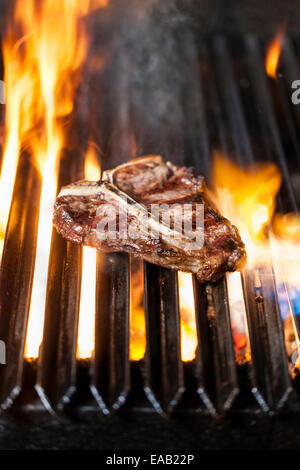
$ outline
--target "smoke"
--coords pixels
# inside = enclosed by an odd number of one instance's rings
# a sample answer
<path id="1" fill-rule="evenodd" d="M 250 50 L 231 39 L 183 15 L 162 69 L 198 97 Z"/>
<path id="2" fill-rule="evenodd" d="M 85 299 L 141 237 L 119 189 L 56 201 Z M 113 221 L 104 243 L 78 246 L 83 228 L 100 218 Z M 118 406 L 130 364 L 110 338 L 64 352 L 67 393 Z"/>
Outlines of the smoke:
<path id="1" fill-rule="evenodd" d="M 112 0 L 107 9 L 94 14 L 89 18 L 90 48 L 84 72 L 81 99 L 87 117 L 89 137 L 97 143 L 105 156 L 103 167 L 109 167 L 126 160 L 130 157 L 150 153 L 160 153 L 166 158 L 178 163 L 191 159 L 189 154 L 200 150 L 194 147 L 199 139 L 202 115 L 197 38 L 194 13 L 192 9 L 183 8 L 184 3 L 177 0 Z"/>

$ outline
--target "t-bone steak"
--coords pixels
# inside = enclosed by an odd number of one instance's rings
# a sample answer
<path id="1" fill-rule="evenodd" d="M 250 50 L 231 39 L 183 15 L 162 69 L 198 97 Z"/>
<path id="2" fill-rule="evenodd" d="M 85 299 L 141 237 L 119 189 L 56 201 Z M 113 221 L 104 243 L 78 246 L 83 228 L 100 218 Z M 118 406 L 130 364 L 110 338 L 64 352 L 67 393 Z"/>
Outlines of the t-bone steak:
<path id="1" fill-rule="evenodd" d="M 246 259 L 245 248 L 237 229 L 210 204 L 206 195 L 204 178 L 197 175 L 193 168 L 175 166 L 170 162 L 164 162 L 161 156 L 152 155 L 134 159 L 109 171 L 104 172 L 100 182 L 80 181 L 62 188 L 56 200 L 54 211 L 54 224 L 58 232 L 67 240 L 76 243 L 88 245 L 107 252 L 124 251 L 152 263 L 168 268 L 194 273 L 200 282 L 217 281 L 226 271 L 235 271 L 243 266 Z"/>

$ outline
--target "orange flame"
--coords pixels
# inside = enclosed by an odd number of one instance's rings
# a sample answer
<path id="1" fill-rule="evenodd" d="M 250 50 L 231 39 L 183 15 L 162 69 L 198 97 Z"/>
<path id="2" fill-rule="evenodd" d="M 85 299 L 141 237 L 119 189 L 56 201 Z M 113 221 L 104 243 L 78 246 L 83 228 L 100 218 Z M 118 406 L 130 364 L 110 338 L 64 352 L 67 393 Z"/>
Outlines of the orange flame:
<path id="1" fill-rule="evenodd" d="M 272 78 L 276 79 L 276 73 L 282 49 L 283 42 L 285 34 L 285 28 L 286 30 L 285 24 L 271 42 L 267 50 L 265 62 L 266 74 Z"/>
<path id="2" fill-rule="evenodd" d="M 43 0 L 16 0 L 12 19 L 8 24 L 3 43 L 4 77 L 6 88 L 5 140 L 0 182 L 0 256 L 3 248 L 3 241 L 7 222 L 20 149 L 23 146 L 30 147 L 35 163 L 43 175 L 48 174 L 52 180 L 55 172 L 56 159 L 63 142 L 63 131 L 58 119 L 70 114 L 73 106 L 73 94 L 79 78 L 78 72 L 85 56 L 88 39 L 79 20 L 90 11 L 108 6 L 108 0 Z M 52 190 L 56 184 L 51 181 Z"/>
<path id="3" fill-rule="evenodd" d="M 208 191 L 208 195 L 221 213 L 237 226 L 245 243 L 250 261 L 254 266 L 257 262 L 261 263 L 265 256 L 267 236 L 267 230 L 270 224 L 276 205 L 275 199 L 281 183 L 281 175 L 276 165 L 268 163 L 258 164 L 242 169 L 219 153 L 215 153 L 212 176 L 212 190 Z M 195 350 L 197 346 L 196 333 L 194 303 L 191 276 L 183 273 L 179 273 L 179 288 L 181 319 L 182 347 L 182 360 L 192 360 L 195 355 Z M 237 360 L 242 361 L 248 357 L 248 341 L 246 327 L 245 312 L 240 274 L 228 276 L 229 299 Z"/>
<path id="4" fill-rule="evenodd" d="M 232 332 L 236 359 L 238 363 L 243 363 L 248 361 L 250 357 L 250 347 L 246 322 L 246 313 L 243 295 L 241 278 L 240 273 L 236 272 L 232 273 L 227 273 L 227 278 L 228 298 L 230 310 L 230 315 Z"/>
<path id="5" fill-rule="evenodd" d="M 293 320 L 293 311 L 291 298 L 296 290 L 300 290 L 299 275 L 300 251 L 300 214 L 292 213 L 283 215 L 275 212 L 276 204 L 276 198 L 281 182 L 281 176 L 278 168 L 273 163 L 266 163 L 253 165 L 247 168 L 241 169 L 220 154 L 216 154 L 213 168 L 212 191 L 207 192 L 220 212 L 238 227 L 245 244 L 248 255 L 248 261 L 246 269 L 255 269 L 262 265 L 272 263 L 275 273 L 277 288 L 284 286 L 287 297 L 289 320 L 284 322 L 285 332 Z M 242 360 L 248 360 L 250 356 L 248 344 L 247 329 L 243 327 L 245 320 L 245 310 L 239 272 L 227 276 L 231 319 L 237 359 Z M 295 337 L 298 338 L 297 332 L 295 328 Z M 287 333 L 286 338 L 291 334 Z M 241 350 L 245 351 L 240 354 Z"/>
<path id="6" fill-rule="evenodd" d="M 273 231 L 279 238 L 289 242 L 296 245 L 296 244 L 300 243 L 300 215 L 296 213 L 289 213 L 287 214 L 275 214 L 273 221 Z"/>
<path id="7" fill-rule="evenodd" d="M 131 266 L 131 276 L 130 299 L 130 360 L 135 361 L 141 360 L 144 357 L 146 348 L 146 338 L 145 315 L 143 304 L 144 286 L 143 263 L 137 260 L 132 259 Z"/>
<path id="8" fill-rule="evenodd" d="M 79 321 L 78 328 L 77 351 L 77 358 L 83 359 L 92 357 L 94 346 L 95 322 L 96 294 L 96 249 L 91 247 L 83 246 L 82 263 L 81 291 L 80 300 Z M 90 145 L 85 158 L 85 179 L 92 181 L 98 181 L 101 177 L 101 171 L 98 162 L 96 148 L 94 145 Z"/>
<path id="9" fill-rule="evenodd" d="M 25 354 L 29 357 L 37 357 L 42 335 L 48 261 L 50 247 L 52 223 L 52 208 L 56 193 L 57 177 L 57 166 L 61 150 L 64 144 L 64 131 L 62 119 L 70 114 L 73 108 L 74 92 L 80 78 L 80 70 L 87 50 L 88 38 L 79 20 L 89 12 L 90 0 L 45 0 L 41 3 L 36 0 L 16 0 L 13 22 L 9 26 L 3 45 L 6 88 L 7 111 L 6 118 L 6 135 L 3 164 L 0 181 L 0 198 L 1 234 L 5 231 L 20 148 L 27 146 L 42 177 L 38 235 L 36 259 Z"/>
<path id="10" fill-rule="evenodd" d="M 179 300 L 181 332 L 181 357 L 184 362 L 191 361 L 195 358 L 195 354 L 197 346 L 196 321 L 195 316 L 194 297 L 193 290 L 192 275 L 184 272 L 178 272 Z"/>
<path id="11" fill-rule="evenodd" d="M 250 262 L 255 262 L 259 247 L 263 245 L 266 239 L 266 230 L 271 221 L 276 205 L 276 196 L 281 184 L 281 175 L 276 165 L 271 163 L 266 163 L 256 164 L 244 169 L 240 168 L 217 152 L 214 159 L 212 182 L 212 192 L 208 192 L 211 198 L 221 213 L 237 226 L 245 243 L 249 256 Z"/>
<path id="12" fill-rule="evenodd" d="M 42 179 L 42 184 L 36 261 L 25 353 L 26 357 L 37 357 L 42 335 L 47 272 L 52 222 L 52 209 L 57 187 L 57 166 L 64 141 L 63 119 L 72 113 L 74 93 L 80 79 L 80 72 L 88 46 L 88 37 L 81 21 L 91 10 L 108 6 L 108 0 L 42 0 L 17 0 L 14 15 L 14 23 L 9 25 L 3 46 L 6 93 L 6 121 L 4 153 L 0 179 L 0 237 L 4 238 L 20 149 L 24 146 L 29 148 Z M 245 241 L 248 252 L 261 253 L 258 247 L 266 245 L 266 230 L 269 226 L 275 209 L 275 198 L 281 183 L 281 176 L 276 166 L 271 164 L 256 165 L 246 170 L 240 169 L 220 155 L 216 155 L 213 177 L 213 189 L 210 194 L 220 211 L 238 226 Z M 94 347 L 94 332 L 96 251 L 84 246 L 77 357 L 91 357 Z M 183 361 L 193 360 L 197 344 L 195 329 L 195 316 L 191 275 L 178 273 L 181 319 L 182 357 Z M 138 312 L 131 324 L 136 326 L 135 333 L 131 336 L 130 355 L 132 361 L 143 357 L 145 350 L 145 328 L 140 296 L 138 301 L 132 297 L 132 312 Z M 299 239 L 299 219 L 297 215 L 290 215 L 283 218 L 276 216 L 274 220 L 274 231 L 296 243 Z M 266 59 L 266 71 L 271 77 L 275 77 L 284 35 L 282 30 L 269 47 Z M 99 180 L 101 170 L 95 160 L 95 148 L 91 145 L 86 157 L 85 175 L 87 179 Z M 242 347 L 244 340 L 238 331 L 235 338 L 238 348 Z"/>

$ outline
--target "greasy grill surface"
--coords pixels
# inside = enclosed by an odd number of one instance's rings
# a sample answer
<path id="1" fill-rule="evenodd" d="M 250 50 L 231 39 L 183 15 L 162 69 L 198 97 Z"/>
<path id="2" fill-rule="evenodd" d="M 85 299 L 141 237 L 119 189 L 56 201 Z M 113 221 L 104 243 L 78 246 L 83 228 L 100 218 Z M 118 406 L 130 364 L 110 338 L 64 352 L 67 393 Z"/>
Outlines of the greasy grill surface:
<path id="1" fill-rule="evenodd" d="M 20 393 L 15 405 L 40 408 L 41 403 L 50 413 L 83 409 L 106 414 L 121 407 L 137 411 L 181 415 L 195 411 L 215 416 L 231 410 L 260 411 L 280 410 L 284 405 L 300 411 L 300 402 L 296 397 L 297 379 L 290 376 L 272 268 L 245 272 L 242 277 L 252 359 L 250 365 L 238 366 L 235 360 L 225 279 L 213 285 L 201 285 L 194 278 L 194 291 L 198 341 L 196 360 L 190 364 L 183 364 L 180 357 L 180 332 L 177 273 L 145 263 L 144 269 L 147 348 L 145 359 L 135 364 L 129 361 L 129 328 L 130 260 L 127 254 L 97 255 L 95 355 L 90 363 L 76 361 L 76 344 L 80 289 L 81 248 L 67 243 L 53 232 L 46 303 L 45 330 L 38 362 L 24 365 L 23 357 L 36 237 L 37 213 L 26 197 L 27 191 L 39 195 L 40 183 L 26 159 L 18 173 L 7 231 L 1 273 L 0 337 L 7 344 L 7 366 L 0 365 L 0 394 L 2 407 L 8 408 Z M 195 165 L 199 172 L 209 177 L 210 150 L 216 147 L 242 165 L 264 159 L 275 160 L 284 176 L 278 207 L 289 211 L 297 209 L 297 196 L 293 190 L 292 172 L 294 163 L 300 162 L 300 108 L 292 105 L 290 99 L 291 81 L 300 76 L 297 48 L 299 44 L 291 39 L 285 41 L 281 63 L 282 74 L 277 81 L 270 82 L 264 71 L 264 47 L 255 36 L 245 36 L 237 42 L 222 36 L 214 36 L 202 47 L 197 102 L 200 117 L 198 139 L 183 132 L 185 163 Z M 81 162 L 76 166 L 70 155 L 70 165 L 66 156 L 62 164 L 60 184 L 78 179 L 82 174 Z M 254 276 L 260 279 L 259 291 L 254 285 Z M 21 222 L 12 230 L 15 217 Z M 295 316 L 295 324 L 299 328 L 299 319 Z M 38 395 L 34 395 L 34 385 Z"/>

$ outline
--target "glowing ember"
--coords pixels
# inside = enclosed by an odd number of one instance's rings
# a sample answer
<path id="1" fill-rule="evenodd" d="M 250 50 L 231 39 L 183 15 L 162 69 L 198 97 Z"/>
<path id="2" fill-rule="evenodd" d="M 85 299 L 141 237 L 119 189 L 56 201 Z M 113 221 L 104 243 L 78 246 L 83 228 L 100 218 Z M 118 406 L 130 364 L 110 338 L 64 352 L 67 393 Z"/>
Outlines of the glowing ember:
<path id="1" fill-rule="evenodd" d="M 195 316 L 194 297 L 193 290 L 192 275 L 184 272 L 178 272 L 179 298 L 180 313 L 181 333 L 181 355 L 183 361 L 190 361 L 194 359 L 197 346 L 196 321 Z"/>
<path id="2" fill-rule="evenodd" d="M 285 25 L 272 41 L 269 46 L 267 51 L 265 63 L 266 73 L 272 78 L 276 78 L 276 73 L 281 52 L 285 33 Z"/>

